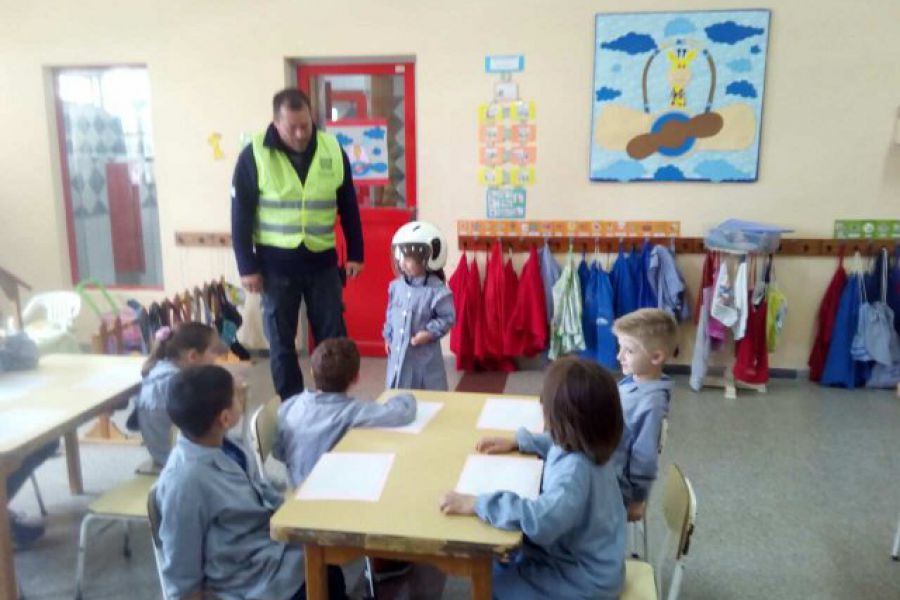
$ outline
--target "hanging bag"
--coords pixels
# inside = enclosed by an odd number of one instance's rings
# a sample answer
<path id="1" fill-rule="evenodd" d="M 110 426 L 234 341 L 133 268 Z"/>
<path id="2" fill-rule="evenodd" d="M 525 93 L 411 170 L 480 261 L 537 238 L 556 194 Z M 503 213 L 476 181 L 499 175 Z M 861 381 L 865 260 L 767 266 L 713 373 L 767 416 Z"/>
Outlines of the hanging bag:
<path id="1" fill-rule="evenodd" d="M 857 279 L 857 291 L 859 298 L 859 307 L 855 333 L 852 339 L 850 352 L 853 359 L 858 362 L 868 362 L 873 360 L 872 356 L 869 352 L 866 343 L 866 327 L 870 320 L 869 313 L 870 309 L 870 305 L 868 301 L 865 281 L 866 279 L 865 272 L 859 252 L 856 252 L 854 260 L 858 276 Z"/>
<path id="2" fill-rule="evenodd" d="M 887 251 L 883 249 L 881 253 L 880 286 L 880 300 L 869 303 L 867 310 L 861 310 L 860 318 L 866 352 L 878 363 L 889 367 L 897 358 L 900 351 L 897 347 L 896 334 L 893 327 L 894 321 L 894 315 L 887 303 L 887 285 L 888 263 Z"/>

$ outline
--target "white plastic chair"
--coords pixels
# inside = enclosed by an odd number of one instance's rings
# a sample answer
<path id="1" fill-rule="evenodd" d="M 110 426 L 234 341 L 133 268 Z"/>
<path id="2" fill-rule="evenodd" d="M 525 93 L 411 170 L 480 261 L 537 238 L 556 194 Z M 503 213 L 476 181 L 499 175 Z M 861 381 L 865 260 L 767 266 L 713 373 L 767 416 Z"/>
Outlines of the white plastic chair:
<path id="1" fill-rule="evenodd" d="M 264 465 L 270 454 L 277 434 L 277 425 L 278 409 L 281 402 L 277 395 L 255 410 L 250 419 L 250 434 L 251 444 L 258 472 L 261 478 L 269 482 Z"/>
<path id="2" fill-rule="evenodd" d="M 892 549 L 891 556 L 894 561 L 900 561 L 900 519 L 898 519 L 898 523 L 894 538 Z"/>
<path id="3" fill-rule="evenodd" d="M 668 600 L 677 600 L 679 596 L 685 561 L 696 521 L 697 501 L 692 485 L 678 466 L 673 464 L 666 480 L 663 495 L 663 510 L 667 528 L 665 540 L 658 553 L 655 569 L 649 562 L 634 560 L 626 560 L 626 580 L 620 600 L 656 600 L 663 597 L 662 590 L 662 569 L 667 553 L 674 537 L 675 541 L 674 556 L 674 563 L 665 596 Z"/>
<path id="4" fill-rule="evenodd" d="M 77 293 L 70 291 L 52 291 L 36 294 L 30 298 L 22 313 L 23 327 L 27 335 L 35 342 L 42 353 L 50 349 L 68 351 L 78 351 L 78 346 L 74 334 L 73 325 L 82 308 L 82 299 Z"/>

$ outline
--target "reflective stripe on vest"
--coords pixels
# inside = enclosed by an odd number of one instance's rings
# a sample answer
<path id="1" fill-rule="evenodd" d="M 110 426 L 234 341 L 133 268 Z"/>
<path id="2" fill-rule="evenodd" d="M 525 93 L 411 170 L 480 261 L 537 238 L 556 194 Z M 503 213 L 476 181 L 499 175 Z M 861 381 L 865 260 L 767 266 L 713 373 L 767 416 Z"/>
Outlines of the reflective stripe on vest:
<path id="1" fill-rule="evenodd" d="M 340 146 L 335 136 L 317 130 L 316 151 L 310 164 L 305 184 L 301 183 L 296 171 L 287 156 L 283 152 L 264 146 L 264 134 L 253 135 L 252 145 L 258 176 L 259 200 L 254 238 L 256 244 L 285 248 L 295 248 L 302 244 L 313 252 L 321 252 L 336 247 L 334 230 L 337 208 L 336 193 L 344 179 L 344 167 Z"/>

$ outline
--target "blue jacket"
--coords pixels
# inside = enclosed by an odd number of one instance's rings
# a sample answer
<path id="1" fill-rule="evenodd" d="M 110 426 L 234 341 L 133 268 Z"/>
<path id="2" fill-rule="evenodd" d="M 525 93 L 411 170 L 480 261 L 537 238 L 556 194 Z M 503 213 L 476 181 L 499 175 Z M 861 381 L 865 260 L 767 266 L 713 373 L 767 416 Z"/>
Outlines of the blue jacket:
<path id="1" fill-rule="evenodd" d="M 617 342 L 612 330 L 612 326 L 615 319 L 614 310 L 614 294 L 609 275 L 594 261 L 590 268 L 584 295 L 583 327 L 586 344 L 586 349 L 581 355 L 594 360 L 608 369 L 616 369 L 618 365 L 617 356 Z M 589 336 L 593 338 L 588 345 Z M 581 267 L 578 274 L 582 276 Z"/>
<path id="2" fill-rule="evenodd" d="M 663 419 L 668 415 L 670 396 L 674 384 L 672 380 L 665 376 L 658 380 L 637 382 L 630 375 L 619 382 L 619 391 L 624 420 L 624 427 L 621 440 L 614 456 L 622 496 L 626 504 L 645 501 L 658 471 L 658 456 L 660 432 Z"/>
<path id="3" fill-rule="evenodd" d="M 156 363 L 142 382 L 137 401 L 138 423 L 145 444 L 155 464 L 161 466 L 166 464 L 172 445 L 172 422 L 167 412 L 166 405 L 173 377 L 179 372 L 178 366 L 167 360 L 162 360 Z"/>
<path id="4" fill-rule="evenodd" d="M 841 295 L 821 379 L 821 385 L 840 386 L 850 389 L 863 385 L 867 377 L 863 364 L 855 361 L 852 356 L 850 350 L 853 337 L 857 329 L 859 310 L 861 301 L 859 288 L 861 275 L 856 274 L 849 276 Z"/>
<path id="5" fill-rule="evenodd" d="M 301 547 L 291 546 L 272 541 L 268 521 L 283 499 L 275 490 L 260 480 L 254 472 L 248 472 L 222 449 L 202 446 L 180 436 L 156 484 L 155 495 L 160 512 L 161 567 L 167 597 L 180 598 L 202 590 L 208 591 L 225 600 L 288 600 L 296 594 L 303 583 L 304 557 Z M 243 452 L 232 444 L 231 453 Z"/>
<path id="6" fill-rule="evenodd" d="M 478 517 L 495 527 L 522 531 L 525 536 L 524 546 L 511 564 L 495 566 L 493 578 L 493 596 L 499 600 L 578 599 L 593 600 L 618 598 L 624 579 L 625 533 L 625 514 L 612 461 L 598 466 L 582 453 L 567 452 L 553 443 L 548 434 L 534 435 L 521 428 L 516 435 L 520 451 L 539 455 L 545 462 L 540 496 L 535 500 L 525 499 L 512 492 L 497 492 L 478 496 L 475 508 Z"/>
<path id="7" fill-rule="evenodd" d="M 553 288 L 561 274 L 561 269 L 553 255 L 550 247 L 546 239 L 540 253 L 540 273 L 544 288 L 546 313 L 546 316 L 548 324 L 552 321 L 554 310 L 553 296 L 552 292 Z"/>
<path id="8" fill-rule="evenodd" d="M 316 392 L 307 390 L 286 400 L 278 409 L 278 429 L 272 452 L 275 458 L 286 463 L 291 487 L 297 488 L 307 477 L 321 456 L 332 449 L 351 427 L 386 427 L 406 425 L 414 420 L 417 408 L 415 398 L 410 394 L 398 394 L 383 404 L 372 401 L 359 400 L 342 393 Z"/>
<path id="9" fill-rule="evenodd" d="M 614 311 L 617 318 L 634 311 L 638 309 L 638 291 L 632 266 L 628 258 L 620 247 L 618 256 L 613 266 L 611 273 L 611 279 L 615 296 L 614 301 Z"/>

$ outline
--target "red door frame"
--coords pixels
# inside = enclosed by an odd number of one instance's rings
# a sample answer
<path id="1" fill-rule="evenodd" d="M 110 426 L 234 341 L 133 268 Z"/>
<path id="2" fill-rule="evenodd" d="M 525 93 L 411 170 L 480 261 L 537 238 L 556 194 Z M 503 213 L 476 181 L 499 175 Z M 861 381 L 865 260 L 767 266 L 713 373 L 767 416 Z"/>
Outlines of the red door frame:
<path id="1" fill-rule="evenodd" d="M 404 101 L 405 153 L 407 192 L 407 209 L 414 210 L 417 205 L 416 142 L 415 111 L 415 71 L 413 62 L 399 62 L 397 63 L 374 63 L 329 65 L 313 64 L 298 64 L 296 73 L 299 88 L 308 95 L 310 94 L 309 78 L 313 76 L 334 75 L 395 75 L 402 74 L 404 78 Z"/>

